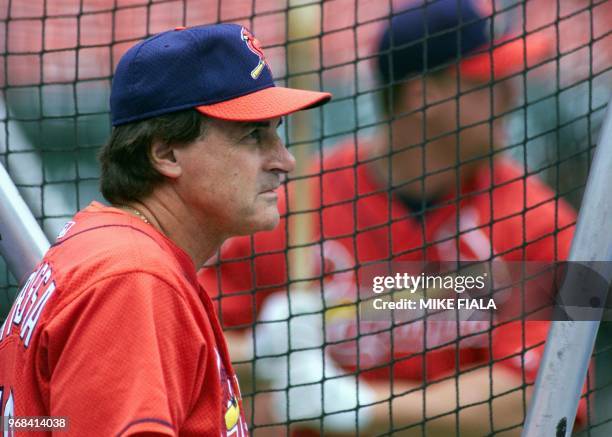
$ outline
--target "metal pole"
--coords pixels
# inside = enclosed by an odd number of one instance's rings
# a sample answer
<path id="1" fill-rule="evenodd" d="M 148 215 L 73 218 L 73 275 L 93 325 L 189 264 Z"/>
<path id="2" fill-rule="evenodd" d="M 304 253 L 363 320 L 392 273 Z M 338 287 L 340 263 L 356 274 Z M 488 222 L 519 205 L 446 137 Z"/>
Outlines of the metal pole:
<path id="1" fill-rule="evenodd" d="M 35 267 L 49 247 L 49 242 L 6 170 L 0 162 L 0 254 L 4 259 L 14 277 L 19 281 Z M 33 149 L 28 143 L 27 139 L 18 126 L 11 135 L 11 143 L 18 144 L 17 148 L 27 145 L 29 149 Z M 40 167 L 42 164 L 39 158 L 28 154 L 27 166 Z M 9 113 L 4 101 L 0 97 L 0 112 Z"/>
<path id="2" fill-rule="evenodd" d="M 565 437 L 571 435 L 582 388 L 585 380 L 601 317 L 588 321 L 554 321 L 549 332 L 542 361 L 538 373 L 533 397 L 522 434 L 523 437 Z M 601 261 L 612 261 L 612 194 L 609 189 L 612 185 L 612 101 L 609 103 L 599 142 L 595 153 L 577 223 L 576 230 L 569 257 L 569 261 L 582 263 L 591 266 L 602 265 Z M 603 276 L 609 285 L 611 278 L 610 269 L 594 268 Z M 572 290 L 561 288 L 561 301 L 565 293 L 571 294 Z M 603 307 L 598 314 L 603 315 Z"/>
<path id="3" fill-rule="evenodd" d="M 49 247 L 49 242 L 3 166 L 0 163 L 0 252 L 14 276 L 18 281 L 25 277 L 40 260 Z"/>
<path id="4" fill-rule="evenodd" d="M 296 160 L 296 167 L 290 176 L 294 192 L 290 210 L 287 202 L 287 212 L 293 214 L 291 218 L 287 217 L 288 237 L 290 247 L 289 256 L 289 278 L 291 282 L 296 281 L 297 288 L 306 286 L 304 280 L 313 276 L 314 266 L 312 254 L 312 247 L 307 244 L 313 240 L 313 217 L 305 211 L 313 209 L 311 181 L 307 179 L 296 179 L 307 174 L 316 150 L 316 142 L 305 143 L 313 138 L 315 131 L 313 110 L 297 112 L 290 117 L 291 129 L 288 131 L 290 135 L 289 143 L 302 143 L 291 150 Z M 288 85 L 295 88 L 314 89 L 319 88 L 316 73 L 305 74 L 306 71 L 315 72 L 317 68 L 317 37 L 321 32 L 320 16 L 323 12 L 321 4 L 310 4 L 303 0 L 290 0 L 289 4 L 287 29 L 288 35 L 287 61 Z"/>

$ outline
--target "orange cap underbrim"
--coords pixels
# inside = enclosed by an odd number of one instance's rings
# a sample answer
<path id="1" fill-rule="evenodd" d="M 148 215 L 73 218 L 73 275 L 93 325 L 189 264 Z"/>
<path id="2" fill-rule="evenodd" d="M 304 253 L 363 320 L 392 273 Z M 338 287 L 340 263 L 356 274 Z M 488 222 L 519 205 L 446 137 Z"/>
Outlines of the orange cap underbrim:
<path id="1" fill-rule="evenodd" d="M 519 73 L 543 61 L 550 52 L 551 46 L 551 40 L 540 34 L 527 35 L 527 39 L 523 38 L 519 38 L 506 41 L 496 41 L 494 50 L 487 50 L 483 53 L 471 56 L 467 58 L 460 63 L 460 71 L 462 76 L 476 79 L 489 80 L 492 72 L 495 79 L 499 79 Z"/>
<path id="2" fill-rule="evenodd" d="M 332 97 L 331 93 L 280 87 L 269 87 L 243 96 L 215 104 L 199 106 L 195 108 L 203 114 L 215 118 L 233 121 L 255 121 L 271 119 L 289 114 L 300 110 L 312 108 L 328 102 Z"/>

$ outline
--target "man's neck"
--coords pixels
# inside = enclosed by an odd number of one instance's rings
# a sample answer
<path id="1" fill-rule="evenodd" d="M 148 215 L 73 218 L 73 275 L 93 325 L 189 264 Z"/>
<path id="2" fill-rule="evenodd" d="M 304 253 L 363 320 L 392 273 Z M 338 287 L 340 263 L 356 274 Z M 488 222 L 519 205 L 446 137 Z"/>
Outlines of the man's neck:
<path id="1" fill-rule="evenodd" d="M 224 235 L 209 224 L 200 222 L 195 215 L 190 213 L 181 202 L 168 201 L 168 196 L 161 195 L 154 193 L 141 201 L 127 203 L 123 209 L 139 217 L 144 216 L 149 223 L 187 253 L 193 262 L 196 269 L 200 268 L 204 263 L 214 255 L 225 239 Z"/>
<path id="2" fill-rule="evenodd" d="M 414 199 L 429 199 L 436 198 L 455 191 L 458 183 L 458 177 L 456 168 L 447 168 L 443 165 L 436 162 L 436 150 L 447 149 L 452 149 L 452 146 L 441 144 L 428 144 L 424 146 L 420 144 L 412 144 L 402 143 L 402 138 L 393 138 L 394 145 L 392 149 L 388 145 L 390 141 L 388 132 L 382 131 L 377 135 L 369 152 L 370 158 L 377 158 L 371 164 L 374 175 L 381 185 L 391 186 L 398 194 Z M 468 177 L 469 169 L 462 168 L 460 178 Z M 424 172 L 425 166 L 430 167 Z M 424 152 L 424 147 L 428 148 Z"/>

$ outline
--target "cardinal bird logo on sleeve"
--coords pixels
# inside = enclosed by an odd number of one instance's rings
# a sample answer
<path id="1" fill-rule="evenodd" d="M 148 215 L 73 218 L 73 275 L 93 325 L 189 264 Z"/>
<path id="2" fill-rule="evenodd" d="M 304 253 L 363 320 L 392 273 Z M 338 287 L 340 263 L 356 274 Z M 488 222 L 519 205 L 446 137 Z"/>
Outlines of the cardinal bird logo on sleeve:
<path id="1" fill-rule="evenodd" d="M 266 65 L 265 57 L 259 41 L 246 29 L 243 27 L 241 31 L 241 37 L 251 52 L 258 56 L 259 61 L 256 67 L 252 70 L 250 74 L 253 79 L 257 79 L 260 75 Z"/>

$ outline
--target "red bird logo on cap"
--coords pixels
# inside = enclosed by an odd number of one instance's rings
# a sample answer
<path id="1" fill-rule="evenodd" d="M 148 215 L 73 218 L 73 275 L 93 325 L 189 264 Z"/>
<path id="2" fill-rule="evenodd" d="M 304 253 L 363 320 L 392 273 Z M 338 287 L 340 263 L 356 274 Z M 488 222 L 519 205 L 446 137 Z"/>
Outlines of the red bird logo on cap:
<path id="1" fill-rule="evenodd" d="M 266 65 L 265 57 L 259 41 L 245 28 L 243 27 L 241 31 L 241 38 L 245 43 L 251 52 L 258 56 L 259 60 L 257 65 L 251 72 L 251 77 L 256 80 L 260 75 L 263 69 Z"/>

